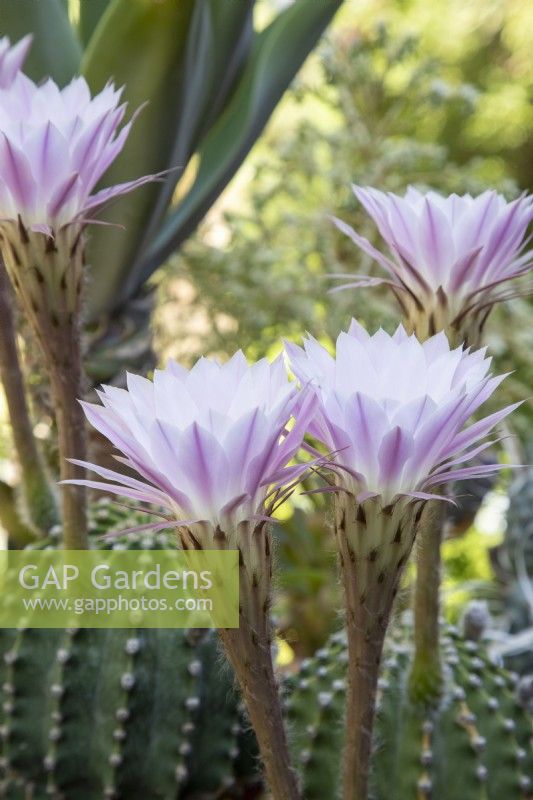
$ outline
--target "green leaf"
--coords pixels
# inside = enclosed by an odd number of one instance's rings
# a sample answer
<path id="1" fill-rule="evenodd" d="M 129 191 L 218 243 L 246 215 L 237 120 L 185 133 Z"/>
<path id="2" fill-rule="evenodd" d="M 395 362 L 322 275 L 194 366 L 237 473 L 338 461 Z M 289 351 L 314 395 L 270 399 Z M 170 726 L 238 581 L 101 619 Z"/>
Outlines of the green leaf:
<path id="1" fill-rule="evenodd" d="M 220 112 L 248 55 L 253 38 L 253 9 L 255 0 L 246 0 L 228 5 L 226 0 L 197 0 L 192 15 L 185 49 L 182 86 L 178 112 L 178 123 L 175 141 L 168 168 L 184 167 L 196 150 L 200 138 Z M 167 178 L 159 194 L 157 202 L 147 226 L 134 263 L 131 267 L 132 274 L 136 273 L 148 246 L 167 212 L 180 172 L 173 170 Z"/>
<path id="2" fill-rule="evenodd" d="M 155 173 L 167 167 L 174 142 L 177 119 L 178 90 L 185 43 L 194 0 L 176 2 L 156 3 L 151 0 L 112 0 L 90 42 L 83 60 L 82 71 L 94 92 L 100 90 L 111 77 L 119 85 L 126 85 L 124 96 L 132 111 L 149 101 L 134 125 L 123 152 L 105 174 L 103 185 L 108 186 L 147 174 Z M 105 215 L 106 220 L 125 226 L 126 230 L 97 226 L 92 227 L 89 243 L 88 256 L 92 271 L 88 301 L 90 318 L 112 309 L 122 289 L 124 273 L 132 262 L 160 189 L 160 184 L 151 184 L 119 199 Z"/>
<path id="3" fill-rule="evenodd" d="M 72 29 L 63 3 L 59 0 L 0 0 L 0 29 L 3 35 L 8 35 L 13 43 L 29 33 L 33 34 L 34 40 L 24 68 L 27 75 L 37 81 L 50 76 L 61 86 L 66 85 L 79 70 L 81 55 L 80 45 Z"/>
<path id="4" fill-rule="evenodd" d="M 78 29 L 79 37 L 85 46 L 88 44 L 95 30 L 106 10 L 110 4 L 110 0 L 80 0 L 80 7 Z"/>
<path id="5" fill-rule="evenodd" d="M 194 183 L 184 199 L 168 216 L 139 269 L 131 274 L 123 297 L 131 295 L 151 274 L 191 233 L 235 173 L 259 135 L 283 93 L 343 0 L 328 0 L 321 2 L 299 0 L 281 14 L 258 36 L 239 85 L 223 113 L 209 132 L 199 148 L 200 164 Z"/>

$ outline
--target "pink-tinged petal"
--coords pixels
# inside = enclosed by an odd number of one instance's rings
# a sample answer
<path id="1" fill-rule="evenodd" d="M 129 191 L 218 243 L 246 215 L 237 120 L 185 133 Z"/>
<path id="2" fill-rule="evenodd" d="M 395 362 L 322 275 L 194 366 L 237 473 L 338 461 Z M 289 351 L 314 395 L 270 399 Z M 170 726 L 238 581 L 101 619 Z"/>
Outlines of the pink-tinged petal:
<path id="1" fill-rule="evenodd" d="M 517 218 L 520 209 L 521 199 L 519 198 L 500 211 L 487 242 L 479 259 L 476 278 L 484 274 L 491 276 L 489 270 L 494 259 L 498 258 L 503 263 L 509 252 L 517 248 L 525 232 L 526 224 L 521 226 Z"/>
<path id="2" fill-rule="evenodd" d="M 268 439 L 270 426 L 266 417 L 260 408 L 255 407 L 243 415 L 238 420 L 230 429 L 225 439 L 224 444 L 225 449 L 231 459 L 235 464 L 239 464 L 242 470 L 246 469 L 248 464 L 256 454 L 258 449 L 261 450 Z"/>
<path id="3" fill-rule="evenodd" d="M 451 467 L 463 463 L 467 461 L 471 461 L 483 452 L 501 442 L 505 437 L 502 436 L 484 443 L 470 450 L 466 450 L 455 458 L 445 461 L 441 466 L 434 470 L 433 475 L 447 470 Z"/>
<path id="4" fill-rule="evenodd" d="M 91 196 L 84 205 L 83 209 L 83 213 L 90 213 L 95 211 L 113 199 L 128 193 L 148 183 L 162 179 L 162 174 L 156 175 L 151 175 L 103 189 Z"/>
<path id="5" fill-rule="evenodd" d="M 370 335 L 366 329 L 354 318 L 352 318 L 348 331 L 348 335 L 352 337 L 361 343 L 361 344 L 366 345 L 370 339 Z"/>
<path id="6" fill-rule="evenodd" d="M 390 247 L 397 251 L 406 262 L 415 266 L 420 248 L 418 240 L 418 218 L 411 208 L 398 197 L 389 193 L 387 199 L 383 199 L 383 205 L 387 207 L 388 231 L 380 230 Z"/>
<path id="7" fill-rule="evenodd" d="M 387 217 L 386 208 L 378 199 L 380 194 L 369 188 L 362 187 L 352 184 L 352 191 L 362 205 L 375 222 L 382 236 L 388 241 L 387 237 L 390 233 Z"/>
<path id="8" fill-rule="evenodd" d="M 452 470 L 428 478 L 425 482 L 426 487 L 438 485 L 452 481 L 456 482 L 492 474 L 506 468 L 517 469 L 516 465 L 498 464 L 490 465 L 479 465 L 457 470 Z"/>
<path id="9" fill-rule="evenodd" d="M 107 492 L 139 501 L 151 504 L 162 504 L 157 495 L 152 493 L 148 487 L 144 490 L 136 490 L 126 486 L 115 484 L 91 480 L 73 479 L 59 481 L 60 485 L 64 484 L 81 486 Z"/>
<path id="10" fill-rule="evenodd" d="M 475 442 L 483 438 L 498 424 L 523 403 L 521 401 L 508 406 L 501 410 L 496 412 L 473 424 L 457 434 L 451 441 L 449 446 L 443 452 L 443 458 L 460 452 Z"/>
<path id="11" fill-rule="evenodd" d="M 262 450 L 249 463 L 245 476 L 245 487 L 250 495 L 255 495 L 260 488 L 264 478 L 279 467 L 277 456 L 279 445 L 279 440 L 285 426 L 284 424 L 272 430 Z"/>
<path id="12" fill-rule="evenodd" d="M 179 490 L 172 482 L 172 476 L 165 476 L 151 465 L 145 461 L 143 462 L 137 458 L 122 457 L 115 455 L 115 460 L 125 465 L 130 469 L 135 471 L 142 477 L 152 485 L 156 486 L 182 509 L 190 514 L 192 508 L 190 499 L 184 492 Z"/>
<path id="13" fill-rule="evenodd" d="M 335 217 L 331 217 L 332 221 L 340 231 L 346 235 L 364 252 L 383 267 L 393 278 L 396 272 L 396 268 L 395 264 L 381 253 L 364 237 L 356 233 L 354 229 L 346 223 Z"/>
<path id="14" fill-rule="evenodd" d="M 295 465 L 290 467 L 285 467 L 273 473 L 266 476 L 261 482 L 261 487 L 271 487 L 273 492 L 284 486 L 296 485 L 300 482 L 303 475 L 312 467 L 312 462 Z"/>
<path id="15" fill-rule="evenodd" d="M 286 463 L 293 458 L 301 446 L 303 439 L 311 421 L 315 415 L 318 407 L 318 399 L 315 394 L 308 387 L 301 390 L 304 394 L 304 398 L 303 402 L 299 403 L 294 424 L 282 441 L 279 447 L 279 451 L 276 459 L 278 463 Z"/>
<path id="16" fill-rule="evenodd" d="M 36 184 L 32 174 L 31 167 L 26 157 L 8 138 L 4 132 L 0 130 L 0 175 L 7 186 L 20 213 L 32 210 L 35 202 L 36 194 Z"/>
<path id="17" fill-rule="evenodd" d="M 450 292 L 459 292 L 469 280 L 476 266 L 479 257 L 483 247 L 479 246 L 467 252 L 459 257 L 455 262 L 451 268 L 448 286 Z"/>
<path id="18" fill-rule="evenodd" d="M 458 504 L 451 498 L 443 495 L 424 492 L 415 491 L 413 492 L 407 492 L 399 493 L 399 496 L 412 498 L 416 500 L 422 500 L 433 501 L 435 500 L 447 502 L 455 506 Z"/>
<path id="19" fill-rule="evenodd" d="M 118 125 L 123 114 L 123 109 L 117 113 L 116 109 L 107 108 L 100 116 L 96 116 L 89 122 L 81 133 L 72 151 L 72 161 L 80 172 L 86 164 L 88 159 L 94 158 L 95 150 L 97 154 L 100 149 L 99 144 L 102 138 L 105 140 L 112 134 Z"/>
<path id="20" fill-rule="evenodd" d="M 455 250 L 454 244 L 448 221 L 440 209 L 429 202 L 426 197 L 419 223 L 419 244 L 422 257 L 429 272 L 434 278 L 437 285 L 445 282 L 447 269 L 453 257 Z"/>
<path id="21" fill-rule="evenodd" d="M 101 537 L 102 540 L 107 541 L 115 539 L 118 537 L 127 536 L 149 530 L 155 532 L 176 527 L 176 523 L 172 521 L 160 522 L 153 521 L 147 523 L 107 533 Z M 188 520 L 187 523 L 180 523 L 183 524 L 192 524 Z"/>
<path id="22" fill-rule="evenodd" d="M 498 213 L 499 207 L 498 196 L 496 192 L 488 191 L 478 197 L 457 223 L 457 238 L 458 244 L 462 251 L 465 252 L 477 246 L 481 239 L 486 237 L 490 230 L 493 222 Z"/>
<path id="23" fill-rule="evenodd" d="M 378 458 L 380 470 L 379 476 L 380 486 L 387 487 L 391 485 L 395 486 L 400 482 L 403 469 L 406 461 L 414 450 L 414 441 L 412 436 L 397 426 L 393 428 L 384 436 L 378 451 Z"/>
<path id="24" fill-rule="evenodd" d="M 44 127 L 39 127 L 26 143 L 26 151 L 32 163 L 36 180 L 47 187 L 56 187 L 62 176 L 69 175 L 68 142 L 62 134 L 52 122 L 48 121 Z"/>
<path id="25" fill-rule="evenodd" d="M 114 414 L 107 409 L 83 401 L 79 401 L 89 422 L 94 427 L 105 437 L 111 441 L 120 451 L 133 460 L 134 459 L 141 461 L 147 457 L 146 451 L 139 443 L 133 440 L 129 431 L 119 424 Z"/>
<path id="26" fill-rule="evenodd" d="M 163 504 L 169 500 L 165 493 L 154 487 L 129 476 L 100 466 L 92 463 L 75 459 L 67 459 L 72 463 L 91 471 L 98 475 L 116 483 L 120 483 L 130 488 L 144 492 L 149 491 L 153 496 L 158 498 L 156 502 Z"/>
<path id="27" fill-rule="evenodd" d="M 49 215 L 52 220 L 58 217 L 67 205 L 77 198 L 80 186 L 79 176 L 78 173 L 72 173 L 60 183 L 56 190 L 52 194 L 47 209 Z"/>
<path id="28" fill-rule="evenodd" d="M 392 415 L 391 422 L 396 425 L 413 433 L 417 431 L 420 426 L 424 424 L 437 407 L 435 402 L 427 395 L 415 399 L 400 407 L 395 414 Z"/>
<path id="29" fill-rule="evenodd" d="M 372 287 L 384 284 L 388 284 L 391 283 L 383 278 L 359 275 L 360 276 L 351 276 L 352 279 L 344 283 L 327 290 L 331 294 L 353 288 L 355 289 Z M 327 278 L 337 279 L 338 276 L 330 275 Z"/>
<path id="30" fill-rule="evenodd" d="M 127 387 L 132 401 L 138 413 L 142 414 L 146 408 L 153 414 L 155 409 L 153 383 L 147 379 L 128 372 L 126 376 Z"/>
<path id="31" fill-rule="evenodd" d="M 6 46 L 0 57 L 0 89 L 8 88 L 12 83 L 25 60 L 32 43 L 33 38 L 31 34 L 28 34 L 11 47 L 9 40 L 6 36 L 2 41 Z"/>
<path id="32" fill-rule="evenodd" d="M 205 506 L 205 512 L 206 518 L 217 508 L 220 498 L 224 496 L 225 485 L 227 484 L 230 472 L 230 464 L 221 446 L 210 432 L 195 422 L 179 437 L 179 461 L 180 473 L 186 468 L 189 482 Z"/>
<path id="33" fill-rule="evenodd" d="M 347 408 L 346 421 L 349 431 L 355 443 L 355 449 L 357 453 L 357 460 L 355 468 L 365 474 L 367 470 L 372 474 L 377 470 L 377 445 L 381 440 L 388 425 L 387 416 L 382 407 L 372 398 L 357 391 L 350 400 Z"/>
<path id="34" fill-rule="evenodd" d="M 416 450 L 409 466 L 411 470 L 416 471 L 429 472 L 434 464 L 442 461 L 447 444 L 456 433 L 462 424 L 464 416 L 463 410 L 467 401 L 464 396 L 459 402 L 452 400 L 436 412 L 422 427 L 416 438 Z"/>
<path id="35" fill-rule="evenodd" d="M 231 518 L 235 513 L 243 504 L 249 500 L 249 495 L 245 493 L 233 498 L 227 503 L 222 507 L 220 513 L 222 518 L 226 517 Z"/>

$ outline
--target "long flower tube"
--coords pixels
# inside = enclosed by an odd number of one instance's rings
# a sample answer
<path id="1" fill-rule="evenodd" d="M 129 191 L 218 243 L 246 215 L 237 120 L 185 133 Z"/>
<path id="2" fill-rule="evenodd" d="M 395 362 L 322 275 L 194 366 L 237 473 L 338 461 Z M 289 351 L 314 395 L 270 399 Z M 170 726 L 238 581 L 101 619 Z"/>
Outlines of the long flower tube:
<path id="1" fill-rule="evenodd" d="M 102 406 L 82 403 L 88 421 L 122 453 L 117 460 L 131 470 L 128 474 L 82 463 L 107 481 L 75 479 L 74 484 L 103 490 L 163 509 L 166 519 L 155 527 L 176 526 L 179 543 L 184 549 L 238 549 L 240 565 L 240 628 L 220 630 L 220 637 L 237 676 L 260 747 L 268 782 L 275 800 L 296 800 L 299 796 L 296 778 L 290 762 L 271 654 L 270 604 L 271 600 L 272 552 L 269 518 L 274 509 L 297 484 L 306 465 L 288 465 L 300 447 L 317 402 L 313 392 L 299 393 L 295 384 L 288 381 L 282 358 L 270 363 L 264 359 L 250 366 L 239 351 L 225 365 L 203 358 L 189 371 L 171 360 L 165 370 L 156 370 L 153 381 L 128 374 L 126 390 L 106 386 L 100 394 Z"/>
<path id="2" fill-rule="evenodd" d="M 77 78 L 61 90 L 51 79 L 38 86 L 19 71 L 10 84 L 0 86 L 0 249 L 18 300 L 36 335 L 50 380 L 56 414 L 61 462 L 61 479 L 82 476 L 83 470 L 67 461 L 67 457 L 85 458 L 84 417 L 76 399 L 81 394 L 82 380 L 80 325 L 84 276 L 84 252 L 85 230 L 96 211 L 112 198 L 135 188 L 151 178 L 144 178 L 94 192 L 95 186 L 121 150 L 129 133 L 131 121 L 120 128 L 126 110 L 120 99 L 121 92 L 110 84 L 93 98 L 84 78 Z M 87 545 L 84 489 L 62 485 L 64 543 L 67 548 L 83 548 Z"/>
<path id="3" fill-rule="evenodd" d="M 484 440 L 496 424 L 513 410 L 513 405 L 467 426 L 468 419 L 489 397 L 503 378 L 489 375 L 490 361 L 483 351 L 452 349 L 443 333 L 421 343 L 400 326 L 392 337 L 381 330 L 371 337 L 355 320 L 348 331 L 338 336 L 335 358 L 311 337 L 305 340 L 303 349 L 293 344 L 286 344 L 291 367 L 300 382 L 314 389 L 319 405 L 308 431 L 336 455 L 334 471 L 335 532 L 344 588 L 349 655 L 345 749 L 343 773 L 344 800 L 367 800 L 373 723 L 379 664 L 394 598 L 416 537 L 424 510 L 438 505 L 438 487 L 453 479 L 462 480 L 497 471 L 501 465 L 462 466 L 491 443 Z"/>

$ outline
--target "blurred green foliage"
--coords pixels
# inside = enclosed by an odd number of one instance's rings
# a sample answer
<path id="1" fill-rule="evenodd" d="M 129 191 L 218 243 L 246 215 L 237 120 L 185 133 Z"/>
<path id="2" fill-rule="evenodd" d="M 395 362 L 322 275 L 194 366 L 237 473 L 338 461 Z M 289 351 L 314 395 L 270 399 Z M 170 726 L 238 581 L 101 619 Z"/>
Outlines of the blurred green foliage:
<path id="1" fill-rule="evenodd" d="M 257 152 L 249 171 L 246 191 L 239 193 L 235 205 L 210 216 L 200 235 L 189 242 L 174 265 L 173 276 L 183 276 L 193 284 L 195 296 L 190 303 L 176 303 L 182 318 L 175 323 L 190 331 L 191 318 L 201 311 L 204 323 L 196 351 L 229 352 L 242 345 L 255 355 L 266 351 L 277 336 L 299 336 L 304 329 L 333 337 L 353 314 L 373 328 L 380 324 L 391 327 L 399 317 L 387 291 L 327 293 L 334 284 L 327 277 L 329 273 L 372 272 L 374 268 L 330 223 L 328 213 L 347 218 L 368 236 L 374 237 L 373 227 L 352 196 L 350 182 L 375 185 L 385 189 L 400 190 L 410 183 L 452 191 L 481 191 L 489 182 L 511 195 L 517 191 L 512 181 L 495 172 L 489 159 L 475 158 L 461 168 L 451 160 L 445 135 L 450 117 L 466 122 L 475 112 L 475 96 L 466 85 L 444 83 L 436 59 L 422 55 L 416 38 L 394 36 L 381 24 L 367 34 L 343 27 L 327 39 L 315 61 L 295 85 L 278 113 L 267 141 Z M 161 288 L 163 322 L 159 339 L 164 348 L 176 336 L 165 314 L 165 304 L 172 295 L 172 272 Z"/>

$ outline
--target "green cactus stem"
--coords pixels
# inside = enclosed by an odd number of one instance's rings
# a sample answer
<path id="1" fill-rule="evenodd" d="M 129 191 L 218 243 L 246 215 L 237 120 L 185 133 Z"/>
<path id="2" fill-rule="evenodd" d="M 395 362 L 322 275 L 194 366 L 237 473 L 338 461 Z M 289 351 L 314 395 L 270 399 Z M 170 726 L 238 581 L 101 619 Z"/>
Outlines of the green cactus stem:
<path id="1" fill-rule="evenodd" d="M 414 653 L 410 683 L 410 691 L 414 700 L 431 705 L 438 701 L 442 683 L 442 668 L 441 664 L 439 626 L 441 570 L 441 545 L 445 511 L 443 502 L 436 502 L 427 505 L 422 515 L 417 542 L 417 573 L 414 596 Z"/>
<path id="2" fill-rule="evenodd" d="M 25 392 L 24 380 L 20 364 L 16 338 L 16 327 L 12 309 L 13 299 L 4 265 L 0 260 L 0 379 L 4 389 L 9 417 L 20 470 L 21 482 L 21 497 L 24 513 L 30 525 L 38 532 L 45 533 L 58 522 L 58 511 L 54 495 L 34 435 Z"/>
<path id="3" fill-rule="evenodd" d="M 370 796 L 376 800 L 531 800 L 533 796 L 532 717 L 521 707 L 516 677 L 492 661 L 483 643 L 465 640 L 454 627 L 442 625 L 441 648 L 444 678 L 440 703 L 431 708 L 413 701 L 408 690 L 413 655 L 411 627 L 402 625 L 390 631 L 386 641 L 377 691 L 377 706 L 370 781 Z M 291 742 L 295 761 L 299 764 L 305 800 L 321 800 L 339 797 L 343 730 L 333 722 L 344 715 L 343 683 L 348 659 L 348 643 L 343 632 L 332 637 L 325 647 L 303 663 L 299 672 L 286 678 L 283 687 L 285 710 L 292 732 Z"/>
<path id="4" fill-rule="evenodd" d="M 372 498 L 358 505 L 354 496 L 342 491 L 335 498 L 335 529 L 345 597 L 348 650 L 348 666 L 346 700 L 346 716 L 343 771 L 343 800 L 367 800 L 375 705 L 379 671 L 385 636 L 401 574 L 412 549 L 419 514 L 423 506 L 420 501 L 412 502 L 400 500 L 387 507 L 381 507 L 381 498 Z"/>
<path id="5" fill-rule="evenodd" d="M 17 549 L 22 548 L 35 540 L 35 532 L 22 518 L 17 500 L 15 489 L 5 482 L 0 480 L 0 524 L 8 535 L 8 549 Z"/>
<path id="6" fill-rule="evenodd" d="M 60 458 L 60 476 L 62 480 L 84 477 L 84 470 L 70 463 L 69 458 L 85 459 L 86 448 L 85 417 L 77 399 L 82 396 L 82 370 L 79 322 L 81 304 L 84 252 L 83 229 L 78 225 L 66 226 L 52 235 L 27 230 L 19 218 L 18 224 L 5 225 L 3 229 L 2 251 L 7 271 L 18 299 L 36 335 L 50 381 L 57 423 Z M 83 487 L 62 485 L 62 507 L 65 549 L 86 549 L 87 543 L 86 494 Z"/>
<path id="7" fill-rule="evenodd" d="M 241 710 L 231 671 L 221 664 L 220 646 L 215 631 L 153 630 L 71 630 L 0 630 L 0 797 L 16 800 L 56 798 L 67 800 L 187 800 L 194 798 L 243 800 L 248 788 L 259 782 L 256 743 Z M 93 546 L 117 549 L 171 549 L 173 532 L 120 537 L 111 544 L 95 537 L 147 520 L 145 515 L 123 510 L 104 499 L 90 508 L 90 530 Z M 37 541 L 34 548 L 56 547 L 53 537 Z"/>

